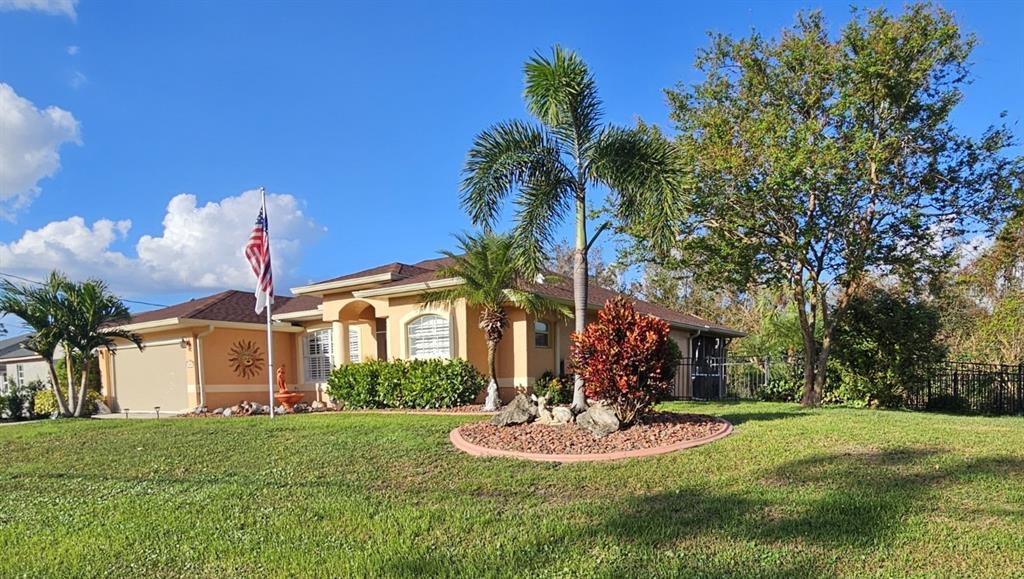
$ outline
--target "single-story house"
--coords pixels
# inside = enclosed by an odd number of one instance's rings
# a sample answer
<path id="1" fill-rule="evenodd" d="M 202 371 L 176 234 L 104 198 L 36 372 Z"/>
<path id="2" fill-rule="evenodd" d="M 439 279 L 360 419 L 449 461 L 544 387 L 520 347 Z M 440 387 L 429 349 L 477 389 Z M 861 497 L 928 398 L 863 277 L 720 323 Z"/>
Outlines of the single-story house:
<path id="1" fill-rule="evenodd" d="M 0 394 L 6 393 L 9 382 L 13 382 L 19 388 L 37 380 L 47 384 L 50 382 L 48 365 L 40 356 L 26 349 L 22 345 L 25 341 L 31 338 L 31 333 L 0 340 Z"/>
<path id="2" fill-rule="evenodd" d="M 274 366 L 285 365 L 289 389 L 304 393 L 307 401 L 322 399 L 329 374 L 337 365 L 374 359 L 464 358 L 486 373 L 486 343 L 478 324 L 478 310 L 463 303 L 448 308 L 423 306 L 421 295 L 425 290 L 454 286 L 462 281 L 437 274 L 446 261 L 445 257 L 411 264 L 392 263 L 291 289 L 295 297 L 277 297 L 273 308 Z M 252 292 L 232 290 L 136 315 L 123 327 L 142 335 L 146 348 L 141 352 L 128 343 L 118 345 L 113 356 L 102 352 L 100 366 L 104 393 L 114 411 L 151 411 L 158 405 L 163 411 L 178 411 L 202 405 L 212 408 L 249 400 L 264 401 L 267 397 L 265 316 L 256 314 Z M 518 388 L 528 388 L 543 372 L 565 373 L 573 322 L 555 315 L 535 317 L 509 306 L 510 326 L 499 346 L 497 359 L 499 390 L 503 400 L 511 399 Z M 726 341 L 743 333 L 694 316 L 639 300 L 637 309 L 667 321 L 683 353 L 694 358 L 723 355 Z M 573 296 L 570 279 L 535 284 L 531 290 L 571 305 Z M 596 310 L 617 293 L 592 285 L 588 296 L 592 310 Z M 695 395 L 689 375 L 679 376 L 674 393 L 682 398 Z M 720 391 L 702 397 L 719 397 Z"/>

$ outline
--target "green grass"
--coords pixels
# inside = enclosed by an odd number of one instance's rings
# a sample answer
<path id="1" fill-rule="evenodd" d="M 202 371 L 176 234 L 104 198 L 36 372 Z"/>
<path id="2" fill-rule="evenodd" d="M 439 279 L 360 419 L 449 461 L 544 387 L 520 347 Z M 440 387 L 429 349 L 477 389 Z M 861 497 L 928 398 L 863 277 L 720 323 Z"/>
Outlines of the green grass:
<path id="1" fill-rule="evenodd" d="M 365 414 L 201 420 L 41 422 L 0 428 L 0 576 L 76 575 L 161 576 L 384 576 L 420 574 L 480 576 L 769 575 L 999 576 L 1024 574 L 1024 420 L 843 409 L 804 411 L 790 404 L 670 404 L 669 408 L 723 415 L 738 427 L 732 436 L 703 447 L 665 456 L 608 463 L 557 465 L 470 457 L 453 450 L 446 436 L 454 426 L 480 418 Z"/>

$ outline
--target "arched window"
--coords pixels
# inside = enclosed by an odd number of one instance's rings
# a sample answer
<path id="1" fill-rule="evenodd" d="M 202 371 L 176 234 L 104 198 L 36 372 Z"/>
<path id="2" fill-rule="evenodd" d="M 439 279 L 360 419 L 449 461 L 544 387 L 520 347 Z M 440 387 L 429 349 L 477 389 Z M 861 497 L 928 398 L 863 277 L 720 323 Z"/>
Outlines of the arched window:
<path id="1" fill-rule="evenodd" d="M 535 347 L 540 348 L 550 348 L 550 327 L 547 321 L 538 320 L 534 322 L 534 329 Z"/>
<path id="2" fill-rule="evenodd" d="M 450 358 L 451 354 L 450 328 L 448 318 L 434 314 L 427 314 L 418 317 L 407 324 L 408 345 L 408 358 L 413 359 L 440 358 Z"/>

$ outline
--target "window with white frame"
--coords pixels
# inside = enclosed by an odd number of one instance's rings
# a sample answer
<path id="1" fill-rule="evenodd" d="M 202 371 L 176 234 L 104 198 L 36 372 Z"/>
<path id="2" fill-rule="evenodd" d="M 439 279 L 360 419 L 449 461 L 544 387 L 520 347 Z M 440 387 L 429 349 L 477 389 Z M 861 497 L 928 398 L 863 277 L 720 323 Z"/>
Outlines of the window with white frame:
<path id="1" fill-rule="evenodd" d="M 354 363 L 360 361 L 360 336 L 358 328 L 350 327 L 348 331 L 349 361 Z"/>
<path id="2" fill-rule="evenodd" d="M 24 365 L 22 364 L 17 364 L 16 367 L 16 383 L 19 388 L 23 388 L 25 386 Z"/>
<path id="3" fill-rule="evenodd" d="M 408 355 L 410 359 L 443 358 L 450 358 L 451 354 L 450 341 L 450 331 L 449 320 L 445 317 L 434 314 L 427 314 L 416 318 L 407 325 L 408 343 Z"/>
<path id="4" fill-rule="evenodd" d="M 550 348 L 550 327 L 548 322 L 538 320 L 534 322 L 534 329 L 535 347 L 540 348 Z"/>
<path id="5" fill-rule="evenodd" d="M 303 338 L 303 355 L 305 383 L 321 383 L 326 382 L 333 368 L 333 358 L 332 332 L 329 328 L 308 332 Z"/>

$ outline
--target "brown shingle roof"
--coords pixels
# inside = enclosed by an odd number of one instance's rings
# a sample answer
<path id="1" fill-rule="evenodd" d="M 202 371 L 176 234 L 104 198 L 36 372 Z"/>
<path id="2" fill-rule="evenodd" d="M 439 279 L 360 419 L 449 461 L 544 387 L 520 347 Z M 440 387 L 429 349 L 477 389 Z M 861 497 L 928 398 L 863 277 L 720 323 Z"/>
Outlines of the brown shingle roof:
<path id="1" fill-rule="evenodd" d="M 134 314 L 129 323 L 133 324 L 167 319 L 182 318 L 230 322 L 265 323 L 265 315 L 255 313 L 255 297 L 251 291 L 228 290 L 223 292 L 155 310 Z M 287 297 L 277 296 L 272 312 L 277 314 L 316 309 L 323 301 L 319 298 L 311 296 Z"/>
<path id="2" fill-rule="evenodd" d="M 618 296 L 626 297 L 635 303 L 637 311 L 677 324 L 696 329 L 702 329 L 715 333 L 738 336 L 743 335 L 741 332 L 696 316 L 678 311 L 598 286 L 590 285 L 588 292 L 588 300 L 591 307 L 602 307 L 608 300 Z M 446 257 L 418 262 L 414 265 L 409 267 L 426 271 L 382 284 L 380 288 L 396 287 L 432 281 L 441 278 L 436 270 L 450 264 L 451 259 Z M 571 302 L 573 298 L 573 290 L 570 280 L 555 276 L 556 280 L 549 280 L 542 284 L 531 284 L 530 290 L 542 295 Z"/>

